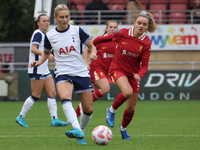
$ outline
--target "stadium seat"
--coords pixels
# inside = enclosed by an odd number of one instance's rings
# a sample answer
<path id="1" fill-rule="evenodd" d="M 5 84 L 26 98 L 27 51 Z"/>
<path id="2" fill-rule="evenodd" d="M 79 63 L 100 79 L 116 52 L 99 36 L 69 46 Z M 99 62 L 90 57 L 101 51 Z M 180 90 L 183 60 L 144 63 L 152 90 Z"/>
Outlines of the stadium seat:
<path id="1" fill-rule="evenodd" d="M 168 24 L 185 24 L 186 22 L 186 13 L 184 12 L 171 12 L 169 13 Z"/>
<path id="2" fill-rule="evenodd" d="M 85 10 L 86 6 L 86 0 L 69 0 L 69 4 L 73 2 L 75 3 L 78 10 L 81 11 Z M 82 20 L 84 20 L 84 13 L 82 12 L 80 12 L 80 15 L 83 16 Z"/>
<path id="3" fill-rule="evenodd" d="M 187 3 L 188 5 L 188 1 L 186 0 L 169 0 L 169 10 L 187 10 L 188 7 Z"/>
<path id="4" fill-rule="evenodd" d="M 109 0 L 109 4 L 126 4 L 127 2 L 127 0 Z"/>
<path id="5" fill-rule="evenodd" d="M 107 4 L 108 3 L 107 0 L 102 0 L 103 3 Z M 94 0 L 89 0 L 88 3 L 92 2 Z"/>
<path id="6" fill-rule="evenodd" d="M 149 0 L 149 10 L 167 10 L 167 8 L 168 0 Z"/>
<path id="7" fill-rule="evenodd" d="M 194 5 L 195 1 L 196 0 L 189 0 L 189 5 L 190 7 Z"/>
<path id="8" fill-rule="evenodd" d="M 118 5 L 120 10 L 124 10 L 125 6 L 125 4 L 110 4 L 110 10 L 113 10 L 112 7 L 113 9 L 113 6 L 117 5 L 117 7 Z"/>
<path id="9" fill-rule="evenodd" d="M 169 3 L 188 3 L 188 0 L 169 0 Z"/>
<path id="10" fill-rule="evenodd" d="M 149 0 L 149 4 L 152 3 L 163 3 L 167 4 L 167 1 L 169 0 Z"/>
<path id="11" fill-rule="evenodd" d="M 152 3 L 150 4 L 149 5 L 149 10 L 167 10 L 167 5 L 164 3 L 156 4 Z"/>
<path id="12" fill-rule="evenodd" d="M 159 14 L 160 16 L 159 12 L 151 12 L 151 13 L 153 16 L 156 23 L 156 24 L 160 24 L 159 21 Z M 161 15 L 161 20 L 162 18 L 161 24 L 166 24 L 166 16 L 165 12 L 162 12 Z"/>
<path id="13" fill-rule="evenodd" d="M 187 4 L 181 3 L 183 4 L 180 4 L 176 3 L 178 4 L 172 3 L 170 3 L 169 9 L 172 10 L 187 10 Z"/>
<path id="14" fill-rule="evenodd" d="M 144 10 L 148 10 L 147 9 L 148 0 L 140 0 L 142 5 L 144 9 Z"/>
<path id="15" fill-rule="evenodd" d="M 86 6 L 85 4 L 76 4 L 79 11 L 80 10 L 85 10 Z"/>
<path id="16" fill-rule="evenodd" d="M 73 2 L 76 4 L 85 4 L 86 6 L 86 0 L 69 0 L 69 5 L 72 1 Z"/>

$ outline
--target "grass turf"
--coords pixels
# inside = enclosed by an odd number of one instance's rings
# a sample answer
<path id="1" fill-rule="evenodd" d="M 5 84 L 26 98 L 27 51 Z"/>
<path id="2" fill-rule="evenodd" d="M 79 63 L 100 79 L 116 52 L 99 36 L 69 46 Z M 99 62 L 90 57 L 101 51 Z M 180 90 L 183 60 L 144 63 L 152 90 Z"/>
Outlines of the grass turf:
<path id="1" fill-rule="evenodd" d="M 29 112 L 28 112 L 25 120 L 29 128 L 20 127 L 14 120 L 19 115 L 23 102 L 0 102 L 0 149 L 5 150 L 15 150 L 19 149 L 36 150 L 76 150 L 95 150 L 124 150 L 179 150 L 195 150 L 200 149 L 200 101 L 138 101 L 135 114 L 132 121 L 128 127 L 128 132 L 132 140 L 122 140 L 118 128 L 121 122 L 125 105 L 124 103 L 117 111 L 115 118 L 115 127 L 111 128 L 113 135 L 112 141 L 106 146 L 97 146 L 92 140 L 91 133 L 94 128 L 99 125 L 107 125 L 105 120 L 106 118 L 106 108 L 111 105 L 113 101 L 98 101 L 94 102 L 94 111 L 93 116 L 85 132 L 87 145 L 79 145 L 76 139 L 71 139 L 65 136 L 65 131 L 72 129 L 71 125 L 64 127 L 51 127 L 51 120 L 46 101 L 37 101 Z M 67 121 L 62 109 L 61 103 L 57 101 L 58 109 L 58 116 L 60 120 Z M 78 101 L 73 101 L 74 109 L 78 105 Z"/>

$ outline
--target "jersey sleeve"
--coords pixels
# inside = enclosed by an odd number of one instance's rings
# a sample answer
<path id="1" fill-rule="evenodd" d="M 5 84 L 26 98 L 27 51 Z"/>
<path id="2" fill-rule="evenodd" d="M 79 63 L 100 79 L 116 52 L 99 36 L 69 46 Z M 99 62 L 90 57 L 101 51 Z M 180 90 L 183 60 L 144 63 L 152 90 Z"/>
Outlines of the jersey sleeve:
<path id="1" fill-rule="evenodd" d="M 41 41 L 42 37 L 42 34 L 39 32 L 38 32 L 33 36 L 32 43 L 33 44 L 39 45 Z"/>
<path id="2" fill-rule="evenodd" d="M 114 33 L 113 37 L 113 41 L 117 42 L 120 41 L 121 37 L 122 34 L 121 34 L 123 30 L 122 28 L 122 30 L 120 29 L 115 32 Z"/>
<path id="3" fill-rule="evenodd" d="M 147 71 L 149 62 L 150 54 L 151 50 L 150 52 L 151 46 L 150 44 L 148 47 L 147 45 L 147 47 L 144 51 L 142 57 L 142 61 L 140 70 L 138 74 L 140 76 L 141 80 L 142 78 L 145 74 Z"/>
<path id="4" fill-rule="evenodd" d="M 79 35 L 81 42 L 85 45 L 89 42 L 91 38 L 90 37 L 87 33 L 84 32 L 82 28 L 79 27 Z"/>
<path id="5" fill-rule="evenodd" d="M 113 34 L 105 36 L 100 36 L 96 37 L 93 41 L 93 44 L 96 45 L 99 43 L 108 42 L 112 41 L 112 40 L 114 33 Z"/>
<path id="6" fill-rule="evenodd" d="M 48 38 L 46 34 L 45 35 L 44 46 L 44 50 L 48 52 L 51 51 L 52 48 Z"/>

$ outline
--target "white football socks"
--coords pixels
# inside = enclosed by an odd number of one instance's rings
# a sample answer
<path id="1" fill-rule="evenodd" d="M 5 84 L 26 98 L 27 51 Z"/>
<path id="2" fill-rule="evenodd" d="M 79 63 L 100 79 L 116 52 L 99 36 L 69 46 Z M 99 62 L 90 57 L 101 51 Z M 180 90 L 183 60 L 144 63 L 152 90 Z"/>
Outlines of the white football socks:
<path id="1" fill-rule="evenodd" d="M 67 118 L 68 122 L 72 125 L 73 128 L 77 128 L 81 130 L 77 117 L 77 116 L 74 109 L 72 105 L 72 103 L 73 102 L 69 101 L 67 102 L 66 102 L 63 104 L 62 105 L 64 113 Z"/>
<path id="2" fill-rule="evenodd" d="M 33 100 L 31 96 L 29 96 L 25 101 L 23 105 L 21 110 L 20 115 L 22 118 L 26 118 L 25 117 L 28 112 L 32 107 L 35 101 Z"/>
<path id="3" fill-rule="evenodd" d="M 47 99 L 47 103 L 50 114 L 52 119 L 53 119 L 55 118 L 53 117 L 58 118 L 57 113 L 57 105 L 55 97 L 50 97 L 52 98 L 48 97 Z"/>
<path id="4" fill-rule="evenodd" d="M 114 109 L 111 105 L 110 110 L 111 113 L 116 113 L 116 109 Z"/>
<path id="5" fill-rule="evenodd" d="M 82 111 L 80 118 L 80 126 L 82 131 L 84 132 L 88 124 L 92 117 L 92 113 L 91 115 L 87 115 L 83 112 Z"/>
<path id="6" fill-rule="evenodd" d="M 121 131 L 125 131 L 127 129 L 123 127 L 122 128 L 122 124 L 120 127 Z"/>

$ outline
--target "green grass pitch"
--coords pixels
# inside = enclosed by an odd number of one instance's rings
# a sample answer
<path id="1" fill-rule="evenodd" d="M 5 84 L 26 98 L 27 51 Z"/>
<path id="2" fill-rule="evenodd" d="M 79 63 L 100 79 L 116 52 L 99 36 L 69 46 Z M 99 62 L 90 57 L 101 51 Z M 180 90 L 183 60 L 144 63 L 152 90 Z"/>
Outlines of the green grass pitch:
<path id="1" fill-rule="evenodd" d="M 123 104 L 117 111 L 115 118 L 115 127 L 111 128 L 113 135 L 112 141 L 106 146 L 97 146 L 92 140 L 91 133 L 94 128 L 99 125 L 106 125 L 106 108 L 111 105 L 113 101 L 98 101 L 94 102 L 94 109 L 93 116 L 85 132 L 87 145 L 79 145 L 76 139 L 71 139 L 65 136 L 65 131 L 72 129 L 71 125 L 64 127 L 51 127 L 51 120 L 46 101 L 37 101 L 32 108 L 27 114 L 25 121 L 29 126 L 29 128 L 20 127 L 14 120 L 19 115 L 23 102 L 19 102 L 0 102 L 0 149 L 3 150 L 58 150 L 129 150 L 196 150 L 200 149 L 200 101 L 138 101 L 135 114 L 132 121 L 128 127 L 128 132 L 132 140 L 122 140 L 118 129 L 122 119 L 124 109 L 126 104 Z M 58 110 L 58 116 L 60 120 L 67 121 L 62 109 L 61 103 L 57 100 Z M 78 101 L 73 101 L 74 108 L 76 108 Z"/>

